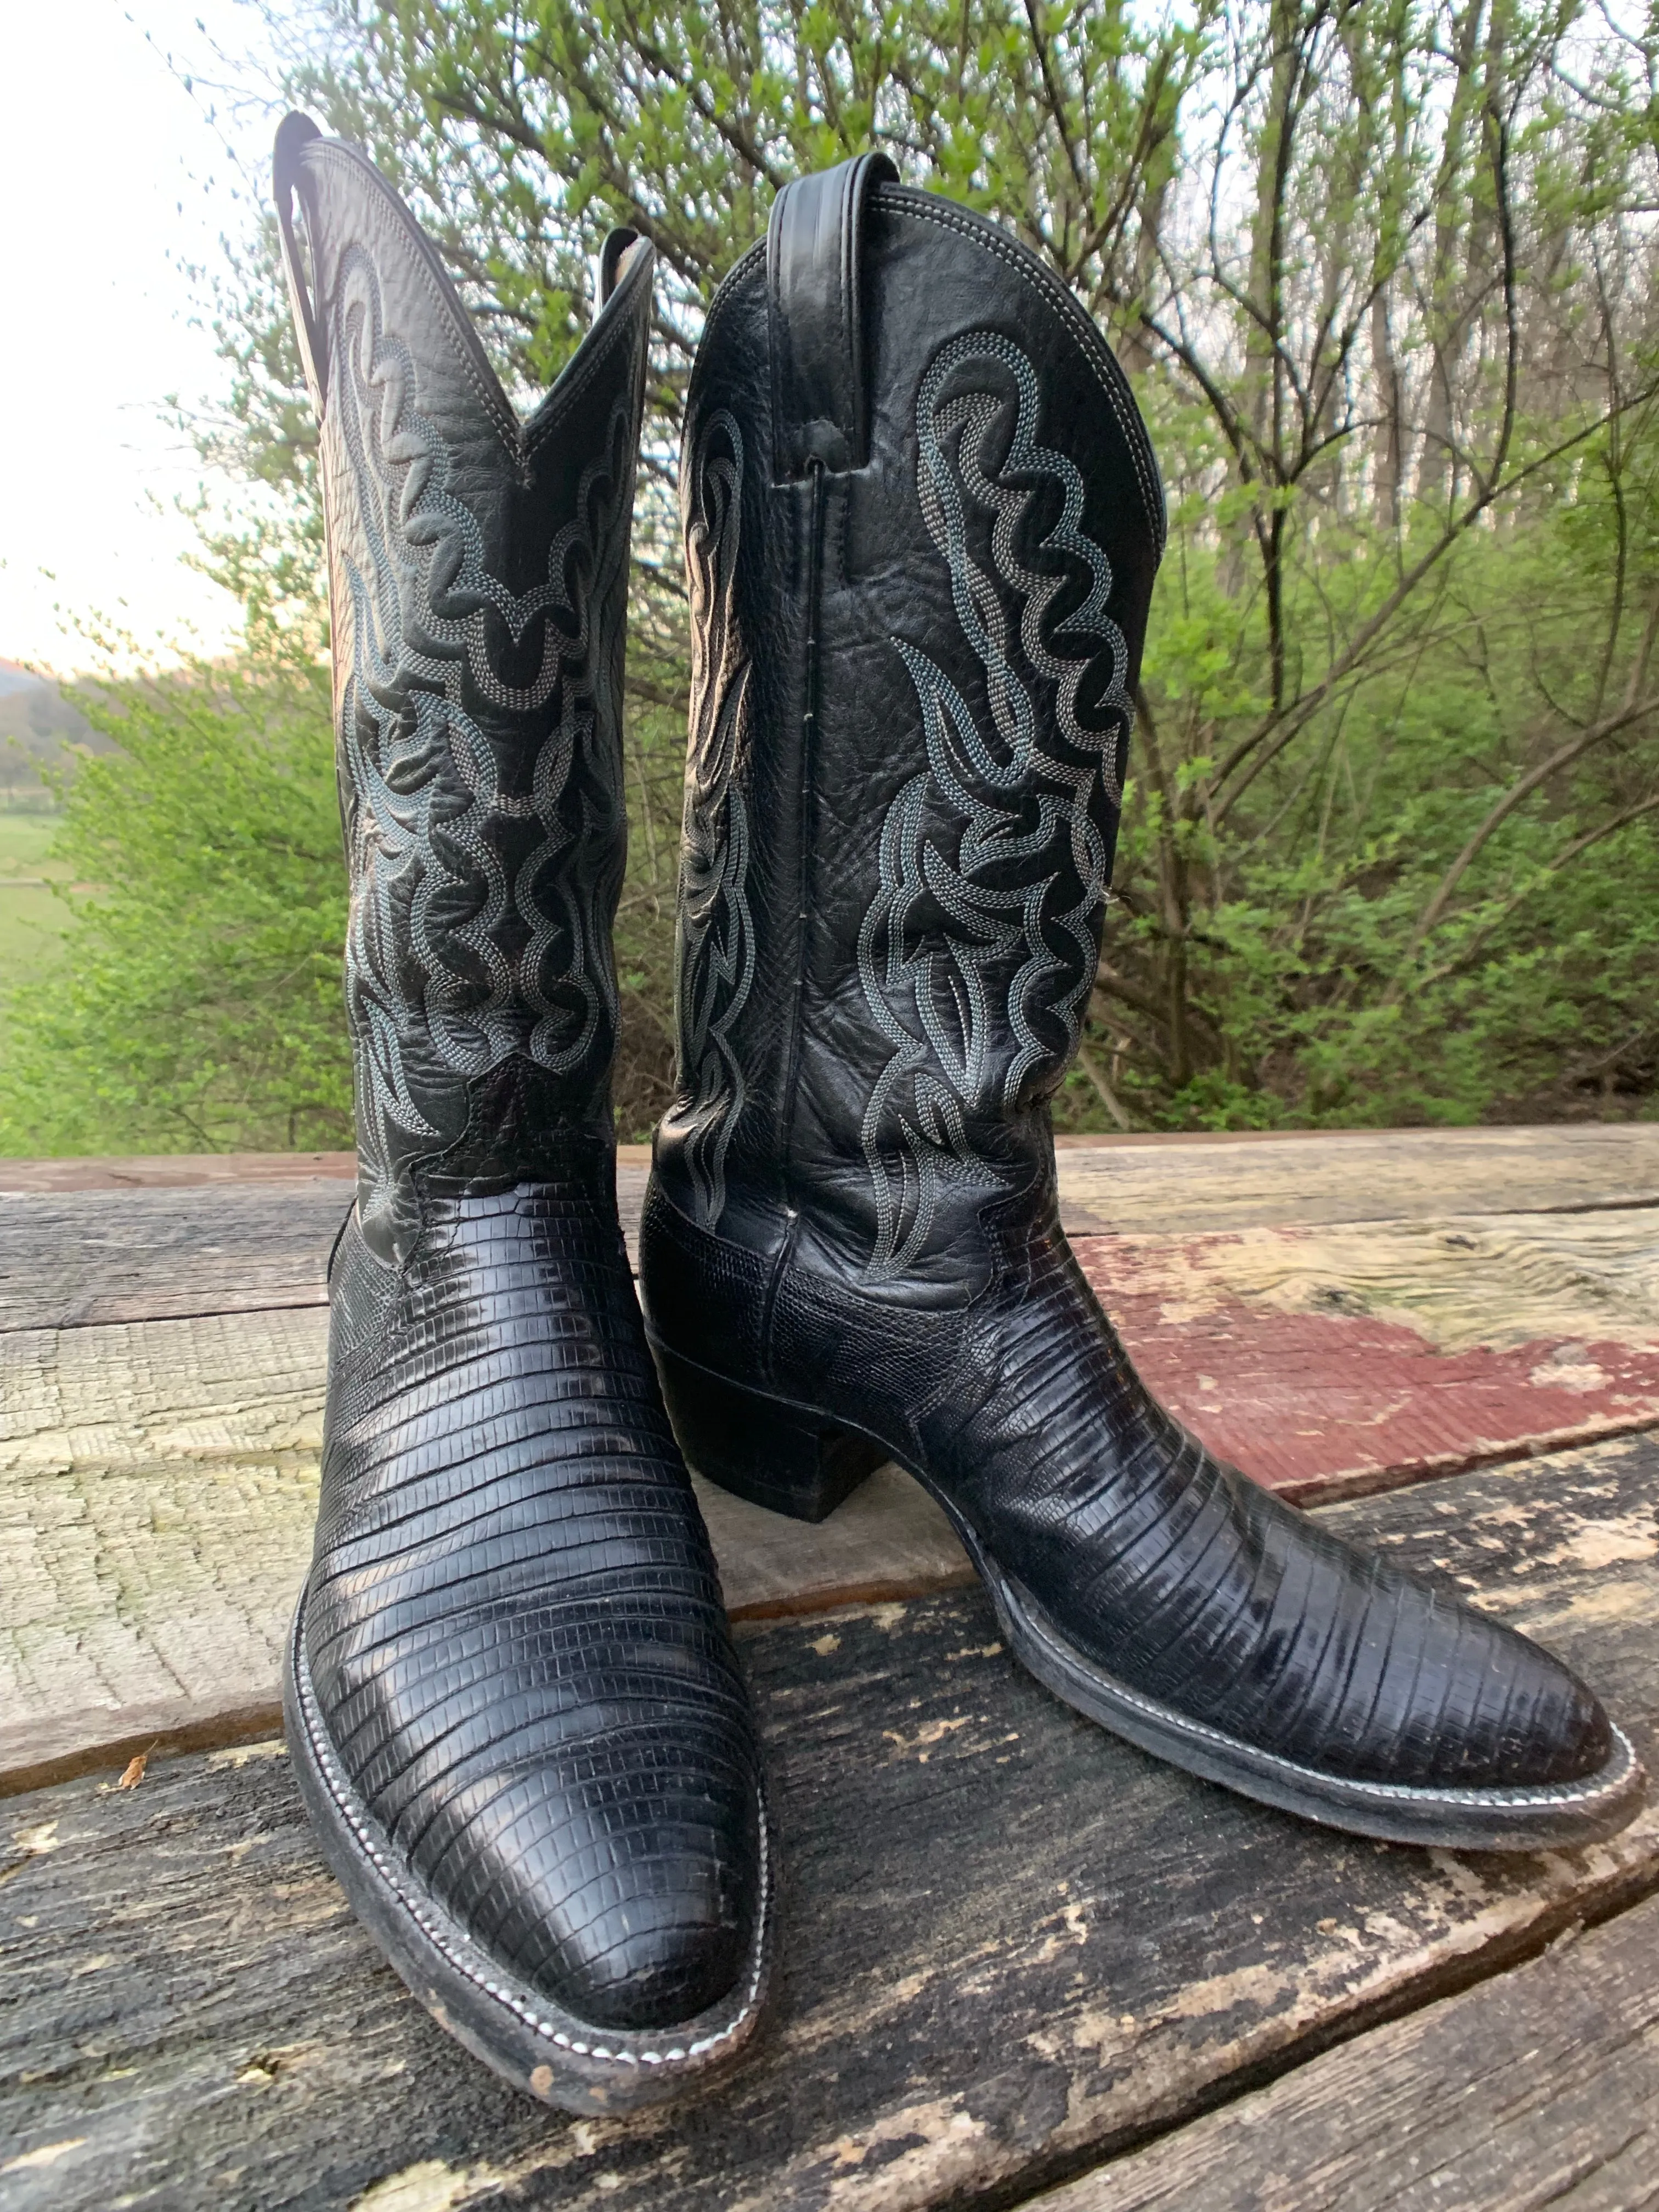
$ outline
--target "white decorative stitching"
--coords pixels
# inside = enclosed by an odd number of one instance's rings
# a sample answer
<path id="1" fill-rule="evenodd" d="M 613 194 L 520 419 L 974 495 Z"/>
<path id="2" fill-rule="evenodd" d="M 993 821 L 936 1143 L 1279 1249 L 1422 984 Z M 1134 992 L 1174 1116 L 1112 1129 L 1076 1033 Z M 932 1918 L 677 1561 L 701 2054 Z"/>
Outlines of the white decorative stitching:
<path id="1" fill-rule="evenodd" d="M 1016 241 L 1001 234 L 995 226 L 923 193 L 890 185 L 878 190 L 878 199 L 885 212 L 930 222 L 968 238 L 1006 263 L 1022 280 L 1060 312 L 1093 370 L 1115 415 L 1127 446 L 1149 524 L 1161 558 L 1168 523 L 1155 457 L 1122 369 L 1086 310 L 1068 287 Z"/>
<path id="2" fill-rule="evenodd" d="M 930 535 L 949 568 L 957 620 L 982 671 L 994 740 L 983 736 L 961 691 L 927 653 L 901 637 L 892 641 L 917 691 L 928 763 L 893 799 L 882 828 L 878 890 L 860 925 L 857 958 L 866 1000 L 892 1053 L 870 1096 L 860 1134 L 877 1206 L 877 1239 L 866 1274 L 879 1282 L 903 1273 L 931 1230 L 940 1173 L 986 1180 L 967 1135 L 963 1110 L 1010 1108 L 1035 1070 L 1063 1067 L 1075 1049 L 1097 957 L 1097 927 L 1109 885 L 1109 842 L 1096 813 L 1119 805 L 1118 757 L 1129 719 L 1127 641 L 1107 611 L 1113 577 L 1104 550 L 1082 529 L 1085 483 L 1071 459 L 1037 441 L 1040 390 L 1030 361 L 1010 338 L 983 331 L 952 339 L 933 361 L 917 394 L 918 497 Z M 1048 564 L 1036 571 L 1021 555 L 1033 501 L 1058 489 L 1061 508 L 1034 549 Z M 952 926 L 912 951 L 907 940 L 917 908 L 930 899 Z M 1111 674 L 1085 726 L 1078 709 L 1081 685 L 1107 653 Z M 969 535 L 988 520 L 991 575 L 975 561 Z M 1072 611 L 1052 620 L 1054 602 L 1082 576 L 1088 587 Z M 1004 457 L 994 470 L 990 457 L 1012 401 L 1014 420 Z M 1056 911 L 1055 887 L 1069 878 L 1077 896 Z M 994 1049 L 1006 1028 L 1015 1043 L 1012 1055 Z M 1060 1024 L 1060 1047 L 1037 1024 Z"/>
<path id="3" fill-rule="evenodd" d="M 682 1139 L 697 1222 L 712 1229 L 725 1206 L 725 1156 L 746 1093 L 732 1034 L 750 994 L 755 970 L 755 934 L 746 889 L 750 847 L 748 815 L 739 779 L 745 755 L 750 659 L 733 610 L 745 456 L 741 430 L 727 410 L 716 410 L 697 426 L 682 472 L 682 501 L 693 647 L 690 727 L 678 904 L 676 986 L 678 1048 L 676 1094 L 665 1127 Z"/>
<path id="4" fill-rule="evenodd" d="M 378 1846 L 367 1813 L 332 1753 L 311 1684 L 303 1647 L 303 1594 L 291 1631 L 290 1665 L 310 1749 L 337 1808 L 399 1904 L 424 1936 L 465 1979 L 510 2010 L 535 2033 L 575 2056 L 611 2063 L 653 2065 L 684 2062 L 700 2057 L 732 2040 L 756 2009 L 766 1964 L 766 1941 L 770 1905 L 769 1835 L 764 1796 L 757 1796 L 759 1888 L 750 1978 L 741 2008 L 721 2029 L 683 2045 L 662 2051 L 625 2047 L 615 2049 L 579 2041 L 472 1966 L 410 1895 L 409 1881 L 403 1870 L 391 1864 Z"/>
<path id="5" fill-rule="evenodd" d="M 1029 1634 L 1068 1667 L 1079 1668 L 1098 1680 L 1110 1697 L 1145 1714 L 1177 1733 L 1212 1742 L 1286 1775 L 1372 1797 L 1439 1806 L 1467 1807 L 1475 1809 L 1540 1808 L 1590 1803 L 1620 1791 L 1638 1764 L 1633 1745 L 1620 1728 L 1610 1729 L 1625 1756 L 1611 1778 L 1585 1790 L 1563 1784 L 1536 1791 L 1498 1789 L 1459 1792 L 1429 1785 L 1388 1785 L 1334 1774 L 1282 1757 L 1184 1716 L 1174 1709 L 1132 1691 L 1082 1658 L 1021 1603 L 1002 1578 L 1002 1596 L 1014 1608 Z"/>
<path id="6" fill-rule="evenodd" d="M 312 152 L 345 167 L 356 179 L 365 173 L 391 210 L 393 220 L 410 237 L 412 258 L 423 286 L 444 322 L 453 329 L 455 341 L 454 359 L 478 398 L 516 467 L 523 465 L 521 426 L 495 377 L 483 374 L 471 350 L 464 327 L 458 327 L 463 310 L 431 264 L 428 243 L 405 205 L 364 154 L 341 141 L 313 141 Z"/>
<path id="7" fill-rule="evenodd" d="M 574 1071 L 617 1012 L 605 931 L 565 882 L 549 886 L 549 864 L 576 835 L 558 812 L 576 759 L 592 750 L 613 641 L 592 626 L 614 598 L 627 534 L 616 520 L 631 495 L 633 388 L 620 387 L 602 448 L 582 471 L 573 519 L 552 539 L 544 581 L 520 598 L 488 571 L 477 520 L 449 490 L 450 454 L 438 430 L 419 413 L 414 362 L 404 343 L 384 329 L 380 280 L 367 252 L 354 247 L 343 257 L 331 319 L 332 387 L 326 428 L 343 446 L 358 510 L 337 532 L 340 572 L 353 637 L 337 715 L 349 811 L 352 891 L 347 946 L 347 991 L 358 1071 L 365 1221 L 391 1203 L 392 1127 L 420 1138 L 439 1134 L 414 1094 L 432 1079 L 430 1060 L 414 1081 L 405 1057 L 411 1040 L 428 1043 L 438 1065 L 465 1079 L 483 1073 L 520 1049 L 555 1074 Z M 462 704 L 463 676 L 505 714 L 555 714 L 537 742 L 527 796 L 503 789 L 495 749 Z M 528 684 L 508 684 L 492 665 L 488 632 L 494 618 L 516 643 L 540 629 L 540 665 Z M 544 836 L 509 881 L 487 826 L 502 817 L 535 818 Z M 547 978 L 548 958 L 562 935 L 568 949 L 561 971 Z"/>

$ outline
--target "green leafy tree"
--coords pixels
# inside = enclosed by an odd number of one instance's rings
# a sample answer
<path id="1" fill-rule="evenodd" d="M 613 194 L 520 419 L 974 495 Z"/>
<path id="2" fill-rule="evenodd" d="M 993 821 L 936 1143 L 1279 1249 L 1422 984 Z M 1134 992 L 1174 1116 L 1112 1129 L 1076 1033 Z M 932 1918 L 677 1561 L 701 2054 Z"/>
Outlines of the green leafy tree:
<path id="1" fill-rule="evenodd" d="M 795 170 L 880 143 L 905 173 L 1011 224 L 1085 297 L 1134 374 L 1165 465 L 1174 526 L 1152 633 L 1112 927 L 1084 1057 L 1061 1109 L 1078 1121 L 1259 1122 L 1614 1109 L 1652 1097 L 1659 1046 L 1642 989 L 1647 910 L 1623 891 L 1644 880 L 1659 770 L 1650 665 L 1656 340 L 1650 280 L 1659 45 L 1578 7 L 1483 0 L 1267 0 L 1164 15 L 1122 5 L 582 7 L 396 0 L 325 14 L 296 58 L 293 90 L 386 159 L 435 222 L 487 317 L 506 375 L 528 391 L 556 369 L 583 323 L 585 270 L 607 224 L 627 220 L 654 238 L 664 272 L 635 628 L 639 694 L 656 717 L 639 738 L 639 812 L 670 845 L 684 651 L 668 503 L 684 383 L 708 291 L 762 232 L 773 190 Z M 665 1035 L 667 955 L 646 936 L 635 1004 Z M 647 933 L 667 903 L 662 877 L 629 890 Z"/>
<path id="2" fill-rule="evenodd" d="M 119 750 L 82 761 L 70 787 L 58 852 L 75 870 L 76 955 L 66 969 L 19 993 L 8 1011 L 0 1086 L 0 1149 L 15 1153 L 337 1148 L 351 1142 L 351 1085 L 340 997 L 346 904 L 325 678 L 313 662 L 271 655 L 251 671 L 193 667 L 156 679 L 82 687 L 77 703 Z"/>
<path id="3" fill-rule="evenodd" d="M 688 654 L 673 503 L 684 382 L 711 289 L 763 230 L 773 192 L 789 174 L 878 144 L 905 173 L 1006 222 L 1050 262 L 1107 328 L 1135 381 L 1164 463 L 1173 526 L 1149 636 L 1112 918 L 1080 1064 L 1060 1103 L 1073 1126 L 1261 1124 L 1651 1111 L 1659 1085 L 1659 1027 L 1651 1005 L 1659 699 L 1651 653 L 1659 622 L 1659 309 L 1650 281 L 1659 181 L 1659 26 L 1564 0 L 1198 0 L 1176 15 L 1109 0 L 990 0 L 987 6 L 551 0 L 323 0 L 310 14 L 272 13 L 294 99 L 371 150 L 440 240 L 512 393 L 527 400 L 559 370 L 587 325 L 596 251 L 611 223 L 628 222 L 655 240 L 661 270 L 636 543 L 627 739 L 633 842 L 617 934 L 625 996 L 619 1119 L 639 1134 L 661 1109 L 670 1066 L 672 921 Z M 319 623 L 315 452 L 267 227 L 220 280 L 216 320 L 229 371 L 227 407 L 198 428 L 205 456 L 262 487 L 258 521 L 210 530 L 205 556 L 255 609 L 257 641 Z"/>

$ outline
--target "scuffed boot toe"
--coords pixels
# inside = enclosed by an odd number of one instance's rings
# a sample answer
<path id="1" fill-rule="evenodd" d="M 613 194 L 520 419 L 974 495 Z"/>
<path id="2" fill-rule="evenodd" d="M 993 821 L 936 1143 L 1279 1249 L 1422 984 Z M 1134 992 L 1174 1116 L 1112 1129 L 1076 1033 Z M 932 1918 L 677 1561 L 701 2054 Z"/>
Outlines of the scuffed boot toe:
<path id="1" fill-rule="evenodd" d="M 733 1990 L 743 1971 L 750 1935 L 732 1910 L 732 1900 L 714 1867 L 689 1863 L 651 1871 L 655 1878 L 623 1892 L 587 1932 L 569 1973 L 568 2000 L 573 2008 L 600 2026 L 639 2031 L 672 2029 L 708 2011 Z"/>
<path id="2" fill-rule="evenodd" d="M 553 2000 L 595 2027 L 632 2031 L 674 2030 L 702 2016 L 736 1990 L 752 1949 L 762 1852 L 758 1778 L 735 1728 L 725 1742 L 709 1715 L 671 1715 L 668 1728 L 703 1749 L 701 1776 L 662 1760 L 663 1723 L 616 1728 L 602 1754 L 604 1781 L 553 1765 L 543 1772 L 496 1830 L 496 1844 L 477 1861 L 477 1878 L 453 1893 L 465 1916 L 489 1948 Z"/>
<path id="3" fill-rule="evenodd" d="M 1618 1740 L 1611 1721 L 1595 1693 L 1553 1654 L 1506 1631 L 1496 1631 L 1502 1640 L 1485 1657 L 1491 1701 L 1501 1709 L 1495 1724 L 1468 1745 L 1451 1741 L 1430 1778 L 1450 1783 L 1476 1778 L 1494 1788 L 1549 1788 L 1577 1783 L 1601 1773 L 1617 1753 Z"/>

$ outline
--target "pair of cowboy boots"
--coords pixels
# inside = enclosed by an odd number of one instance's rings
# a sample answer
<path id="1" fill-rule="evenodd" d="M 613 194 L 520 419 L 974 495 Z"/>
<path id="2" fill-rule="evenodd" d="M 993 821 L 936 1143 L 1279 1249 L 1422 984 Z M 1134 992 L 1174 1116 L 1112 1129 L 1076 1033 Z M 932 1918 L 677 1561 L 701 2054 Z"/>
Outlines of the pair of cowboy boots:
<path id="1" fill-rule="evenodd" d="M 754 1721 L 686 1464 L 750 1500 L 816 1520 L 888 1457 L 922 1480 L 960 1531 L 1016 1655 L 1060 1698 L 1148 1752 L 1271 1804 L 1376 1838 L 1516 1850 L 1589 1840 L 1631 1817 L 1642 1781 L 1629 1744 L 1563 1665 L 1498 1624 L 1337 1542 L 1217 1460 L 1148 1397 L 1067 1249 L 1058 1219 L 1048 1103 L 1075 1052 L 1097 957 L 1142 638 L 1164 526 L 1157 465 L 1126 380 L 1076 300 L 1011 237 L 866 158 L 791 185 L 710 306 L 689 398 L 682 487 L 695 659 L 679 910 L 677 1091 L 657 1139 L 635 1296 L 617 1216 L 609 1073 L 618 1014 L 610 939 L 626 839 L 619 734 L 633 481 L 651 326 L 652 246 L 613 233 L 590 332 L 533 415 L 514 412 L 430 242 L 364 155 L 292 116 L 277 137 L 276 188 L 299 336 L 322 432 L 341 793 L 352 888 L 345 983 L 356 1067 L 360 1186 L 332 1265 L 329 1398 L 315 1559 L 293 1626 L 286 1697 L 295 1765 L 329 1861 L 387 1957 L 444 2025 L 507 2079 L 558 2106 L 614 2110 L 676 2094 L 733 2060 L 756 2033 L 775 1963 L 777 1877 Z"/>

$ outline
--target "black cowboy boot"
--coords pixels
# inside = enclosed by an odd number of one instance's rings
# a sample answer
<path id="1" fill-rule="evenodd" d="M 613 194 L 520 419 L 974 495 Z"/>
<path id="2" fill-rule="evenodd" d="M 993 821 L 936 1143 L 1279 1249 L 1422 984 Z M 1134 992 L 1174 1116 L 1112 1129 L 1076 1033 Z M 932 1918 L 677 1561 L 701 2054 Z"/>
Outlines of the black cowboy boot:
<path id="1" fill-rule="evenodd" d="M 682 490 L 696 648 L 680 914 L 678 1095 L 659 1133 L 642 1241 L 642 1292 L 672 1416 L 691 1465 L 744 1497 L 814 1520 L 890 1455 L 949 1511 L 994 1601 L 1011 1647 L 1060 1697 L 1145 1749 L 1267 1802 L 1376 1837 L 1489 1847 L 1565 1844 L 1608 1833 L 1632 1815 L 1642 1782 L 1630 1745 L 1564 1666 L 1504 1627 L 1343 1546 L 1212 1456 L 1148 1397 L 1069 1251 L 1058 1222 L 1048 1101 L 1071 1062 L 1096 969 L 1145 620 L 1164 528 L 1156 463 L 1125 378 L 1079 304 L 1013 239 L 866 158 L 782 192 L 765 246 L 740 263 L 712 307 L 690 389 Z"/>
<path id="2" fill-rule="evenodd" d="M 757 1747 L 704 1527 L 661 1406 L 617 1218 L 609 1074 L 617 1012 L 610 933 L 625 850 L 619 714 L 633 483 L 650 317 L 652 249 L 623 232 L 606 245 L 602 311 L 565 373 L 526 422 L 512 410 L 431 244 L 365 156 L 290 116 L 277 137 L 276 187 L 299 337 L 319 420 L 329 551 L 339 772 L 351 889 L 345 981 L 356 1077 L 359 1195 L 331 1265 L 330 1376 L 315 1559 L 295 1619 L 285 1689 L 289 1739 L 313 1822 L 353 1905 L 402 1976 L 446 2027 L 516 2085 L 560 2106 L 612 2110 L 672 2095 L 735 2056 L 754 2029 L 767 1975 L 773 1911 Z M 308 234 L 308 277 L 291 228 L 296 192 Z"/>

